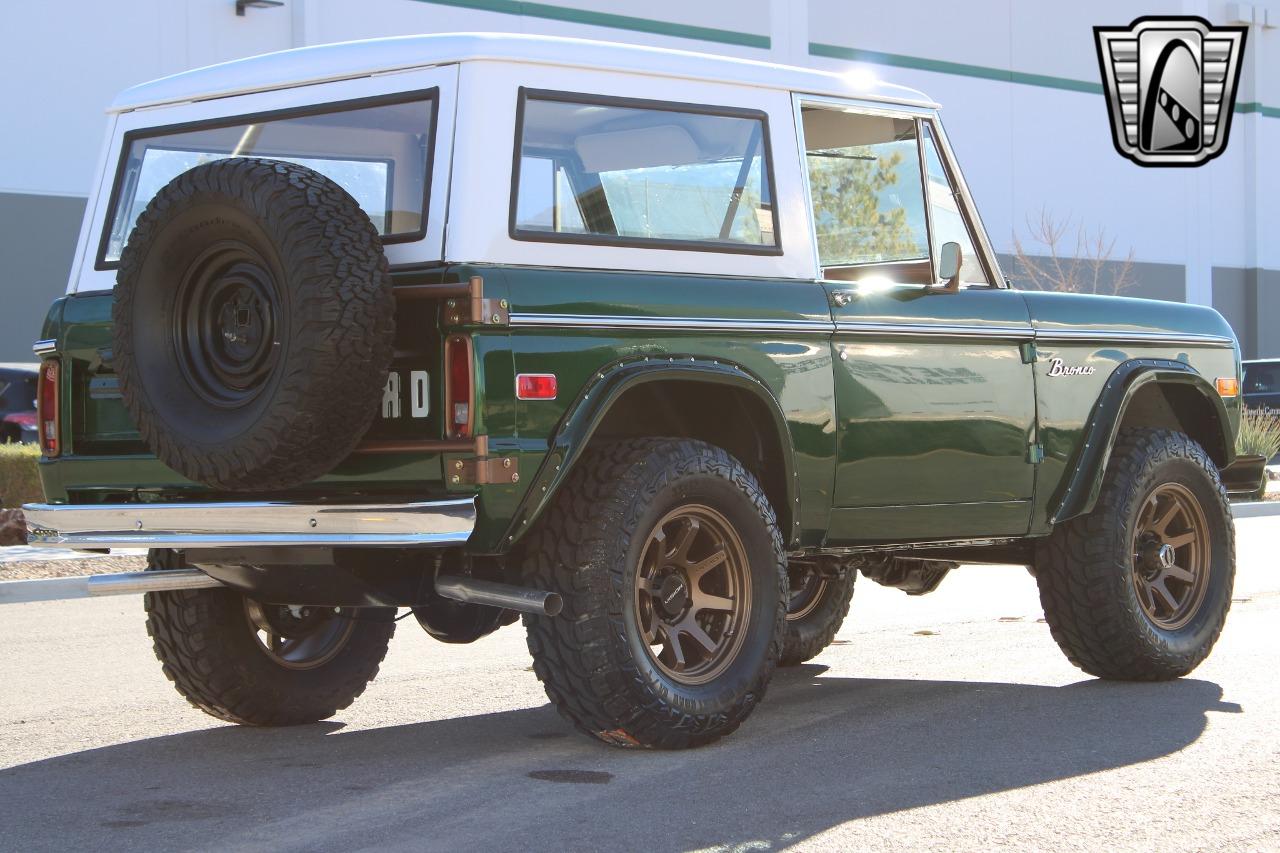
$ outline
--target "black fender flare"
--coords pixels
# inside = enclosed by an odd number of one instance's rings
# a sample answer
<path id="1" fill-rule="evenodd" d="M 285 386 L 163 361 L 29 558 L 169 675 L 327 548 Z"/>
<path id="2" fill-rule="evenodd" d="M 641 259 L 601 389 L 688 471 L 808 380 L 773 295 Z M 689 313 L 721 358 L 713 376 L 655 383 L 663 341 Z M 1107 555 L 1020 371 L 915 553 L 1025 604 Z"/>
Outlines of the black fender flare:
<path id="1" fill-rule="evenodd" d="M 614 404 L 627 392 L 643 384 L 662 381 L 713 383 L 745 390 L 758 398 L 770 413 L 782 452 L 787 506 L 776 508 L 786 541 L 791 544 L 798 536 L 797 488 L 792 438 L 781 406 L 774 395 L 761 380 L 737 364 L 723 360 L 686 356 L 650 356 L 624 360 L 600 369 L 568 408 L 548 442 L 548 452 L 530 484 L 500 542 L 503 552 L 514 545 L 534 526 L 580 459 L 596 431 Z M 789 524 L 783 522 L 784 517 L 792 520 Z"/>
<path id="2" fill-rule="evenodd" d="M 1223 401 L 1212 384 L 1192 367 L 1184 362 L 1165 359 L 1132 359 L 1122 363 L 1113 370 L 1095 404 L 1083 433 L 1084 437 L 1075 458 L 1072 475 L 1050 515 L 1051 523 L 1056 524 L 1090 512 L 1096 503 L 1111 453 L 1126 411 L 1139 390 L 1152 384 L 1180 385 L 1192 388 L 1201 395 L 1214 413 L 1212 424 L 1217 428 L 1214 445 L 1205 448 L 1220 469 L 1229 466 L 1236 457 L 1231 421 Z"/>

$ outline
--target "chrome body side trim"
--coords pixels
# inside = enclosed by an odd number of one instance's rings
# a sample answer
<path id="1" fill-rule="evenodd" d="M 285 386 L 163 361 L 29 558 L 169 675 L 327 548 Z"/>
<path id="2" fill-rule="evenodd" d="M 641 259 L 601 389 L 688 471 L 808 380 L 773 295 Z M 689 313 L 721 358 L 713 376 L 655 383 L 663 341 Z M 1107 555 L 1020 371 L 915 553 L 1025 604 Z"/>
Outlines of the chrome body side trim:
<path id="1" fill-rule="evenodd" d="M 42 358 L 56 351 L 57 343 L 56 339 L 43 339 L 35 342 L 32 346 L 33 353 L 38 357 Z"/>
<path id="2" fill-rule="evenodd" d="M 1233 347 L 1235 342 L 1229 337 L 1218 335 L 1189 333 L 1075 329 L 1036 329 L 1036 340 L 1044 342 L 1074 342 L 1078 341 L 1121 342 L 1140 344 L 1166 344 L 1170 345 L 1193 344 L 1204 346 Z"/>
<path id="3" fill-rule="evenodd" d="M 656 316 L 558 314 L 546 313 L 512 313 L 509 320 L 512 327 L 537 328 L 637 329 L 679 331 L 805 333 L 953 338 L 973 338 L 1031 340 L 1047 342 L 1102 342 L 1230 347 L 1235 345 L 1231 338 L 1219 335 L 1131 330 L 1053 329 L 1048 330 L 1027 326 L 994 326 L 926 323 L 836 322 L 817 320 L 748 320 L 733 318 L 660 317 Z"/>
<path id="4" fill-rule="evenodd" d="M 638 329 L 685 331 L 800 332 L 819 332 L 829 334 L 834 330 L 834 323 L 824 320 L 750 320 L 718 318 L 664 317 L 523 313 L 511 313 L 509 320 L 511 326 L 536 327 L 555 327 Z"/>
<path id="5" fill-rule="evenodd" d="M 1031 340 L 1035 337 L 1035 330 L 1031 327 L 934 324 L 897 324 L 838 322 L 835 327 L 838 334 L 862 334 L 896 336 L 952 338 L 989 338 Z"/>
<path id="6" fill-rule="evenodd" d="M 477 515 L 473 498 L 398 504 L 314 504 L 271 502 L 186 503 L 74 505 L 30 504 L 23 507 L 31 545 L 88 549 L 116 547 L 188 547 L 211 548 L 254 546 L 444 546 L 465 544 L 474 528 Z"/>

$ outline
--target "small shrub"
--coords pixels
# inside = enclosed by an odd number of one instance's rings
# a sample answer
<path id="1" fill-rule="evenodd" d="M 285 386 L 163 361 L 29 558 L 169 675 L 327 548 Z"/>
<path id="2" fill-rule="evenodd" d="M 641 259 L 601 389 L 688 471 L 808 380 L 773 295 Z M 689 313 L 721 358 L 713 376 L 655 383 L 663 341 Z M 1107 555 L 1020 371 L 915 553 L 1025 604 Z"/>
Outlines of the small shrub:
<path id="1" fill-rule="evenodd" d="M 31 444 L 0 444 L 0 507 L 18 508 L 25 503 L 43 501 L 43 494 L 37 464 L 40 454 L 38 446 Z"/>
<path id="2" fill-rule="evenodd" d="M 1237 452 L 1242 455 L 1262 456 L 1270 460 L 1280 453 L 1280 418 L 1273 414 L 1269 414 L 1262 410 L 1246 408 L 1242 411 L 1240 428 L 1237 440 Z"/>

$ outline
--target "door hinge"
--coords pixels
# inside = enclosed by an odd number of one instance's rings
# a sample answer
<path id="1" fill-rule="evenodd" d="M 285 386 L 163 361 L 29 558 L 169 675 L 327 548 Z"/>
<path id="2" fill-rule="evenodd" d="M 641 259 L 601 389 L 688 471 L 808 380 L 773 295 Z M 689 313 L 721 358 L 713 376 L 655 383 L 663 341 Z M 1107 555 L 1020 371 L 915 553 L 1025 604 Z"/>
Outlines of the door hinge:
<path id="1" fill-rule="evenodd" d="M 1028 341 L 1020 344 L 1019 347 L 1022 363 L 1027 364 L 1034 364 L 1037 358 L 1037 350 L 1034 342 Z"/>
<path id="2" fill-rule="evenodd" d="M 1044 450 L 1042 445 L 1038 443 L 1034 443 L 1028 446 L 1028 463 L 1035 465 L 1041 464 L 1044 460 Z"/>
<path id="3" fill-rule="evenodd" d="M 451 484 L 485 485 L 518 483 L 520 478 L 518 458 L 511 456 L 495 456 L 491 457 L 475 457 L 456 460 L 451 463 L 453 469 L 449 478 Z"/>

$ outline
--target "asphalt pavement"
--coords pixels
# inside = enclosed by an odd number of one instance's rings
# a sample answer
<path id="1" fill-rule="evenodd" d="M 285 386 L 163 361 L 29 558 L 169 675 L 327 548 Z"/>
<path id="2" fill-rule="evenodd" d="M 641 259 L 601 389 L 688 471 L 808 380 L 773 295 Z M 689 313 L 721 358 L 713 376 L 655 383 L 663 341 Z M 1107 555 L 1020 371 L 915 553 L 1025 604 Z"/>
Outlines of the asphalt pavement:
<path id="1" fill-rule="evenodd" d="M 761 708 L 736 735 L 712 747 L 677 754 L 613 750 L 576 734 L 551 710 L 532 672 L 519 625 L 463 648 L 436 644 L 410 620 L 402 622 L 381 675 L 353 707 L 329 722 L 283 730 L 236 728 L 207 718 L 173 693 L 152 655 L 137 597 L 0 606 L 0 849 L 18 851 L 83 849 L 316 850 L 691 850 L 848 849 L 1280 850 L 1280 682 L 1277 678 L 1280 583 L 1275 557 L 1280 518 L 1239 520 L 1240 566 L 1232 612 L 1215 654 L 1188 679 L 1162 684 L 1110 684 L 1088 678 L 1065 662 L 1042 622 L 1033 580 L 1022 568 L 977 566 L 954 572 L 933 595 L 916 600 L 860 579 L 852 615 L 833 646 L 807 666 L 778 673 Z"/>

